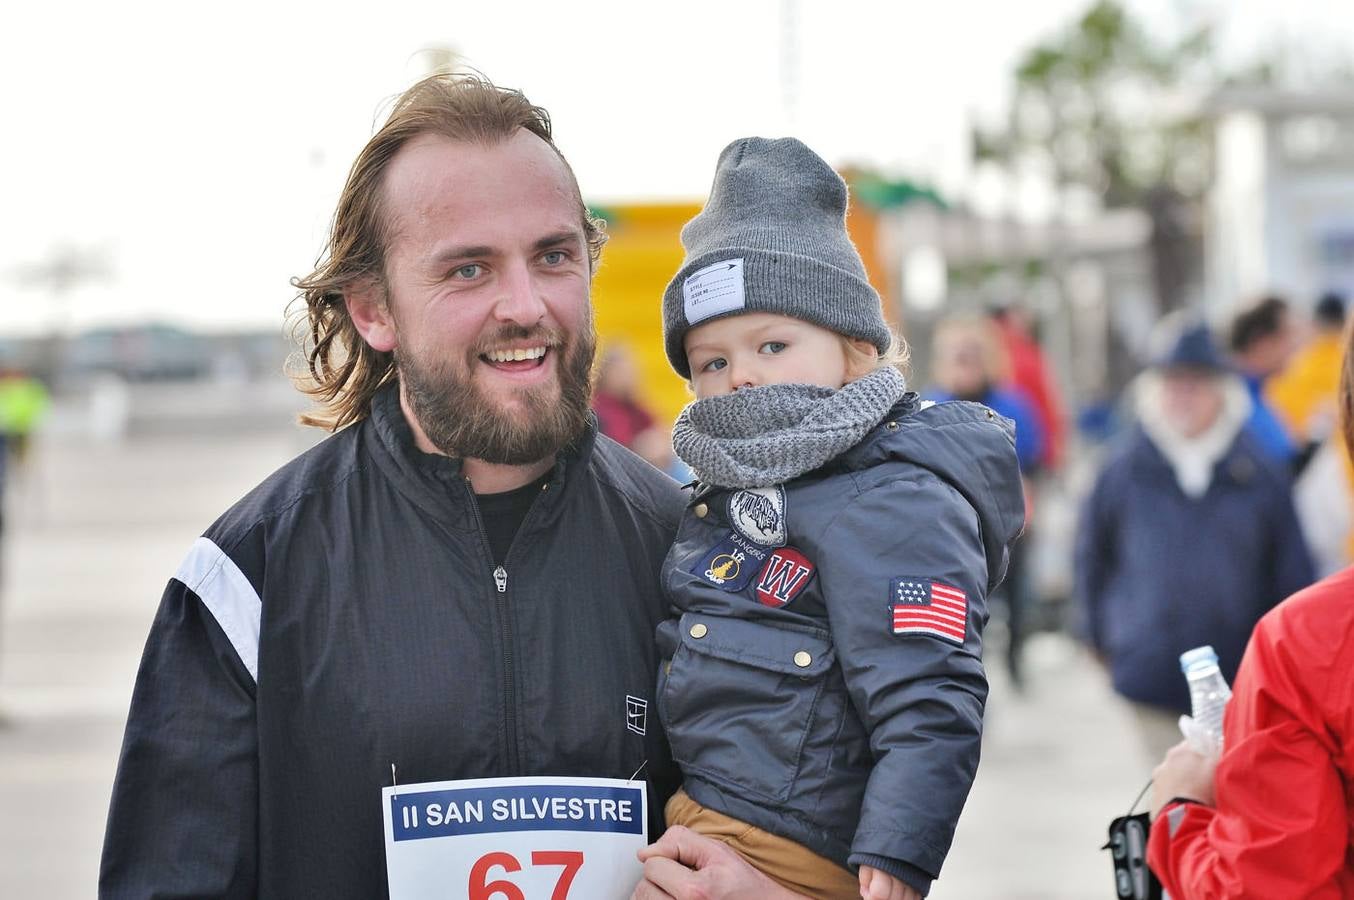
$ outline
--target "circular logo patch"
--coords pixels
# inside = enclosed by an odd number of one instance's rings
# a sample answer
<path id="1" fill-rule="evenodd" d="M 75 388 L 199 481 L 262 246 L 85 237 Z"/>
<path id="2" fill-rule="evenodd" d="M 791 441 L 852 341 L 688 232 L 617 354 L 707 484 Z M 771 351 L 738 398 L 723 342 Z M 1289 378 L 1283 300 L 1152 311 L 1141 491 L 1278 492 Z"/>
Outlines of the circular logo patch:
<path id="1" fill-rule="evenodd" d="M 739 490 L 730 497 L 728 505 L 728 517 L 731 524 L 738 533 L 749 540 L 761 545 L 775 547 L 784 545 L 787 540 L 786 515 L 786 495 L 783 486 L 778 485 L 771 487 Z"/>

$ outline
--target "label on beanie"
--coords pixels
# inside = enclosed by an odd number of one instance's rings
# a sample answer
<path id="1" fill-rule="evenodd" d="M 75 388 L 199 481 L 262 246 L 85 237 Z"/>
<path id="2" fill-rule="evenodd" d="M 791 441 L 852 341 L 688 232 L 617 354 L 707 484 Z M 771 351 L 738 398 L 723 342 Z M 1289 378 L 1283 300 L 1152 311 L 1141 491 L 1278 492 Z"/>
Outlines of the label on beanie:
<path id="1" fill-rule="evenodd" d="M 712 264 L 701 269 L 688 276 L 683 283 L 684 305 L 687 322 L 690 326 L 711 317 L 745 308 L 743 258 L 735 258 Z"/>

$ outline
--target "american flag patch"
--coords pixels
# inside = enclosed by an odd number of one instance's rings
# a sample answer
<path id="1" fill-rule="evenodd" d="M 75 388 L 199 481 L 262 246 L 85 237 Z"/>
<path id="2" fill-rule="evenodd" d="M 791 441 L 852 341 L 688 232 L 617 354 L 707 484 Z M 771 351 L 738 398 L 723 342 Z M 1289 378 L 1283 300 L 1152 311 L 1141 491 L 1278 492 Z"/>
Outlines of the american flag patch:
<path id="1" fill-rule="evenodd" d="M 928 634 L 962 645 L 966 636 L 967 624 L 967 599 L 965 593 L 957 588 L 928 578 L 902 577 L 891 580 L 892 631 L 896 634 Z"/>

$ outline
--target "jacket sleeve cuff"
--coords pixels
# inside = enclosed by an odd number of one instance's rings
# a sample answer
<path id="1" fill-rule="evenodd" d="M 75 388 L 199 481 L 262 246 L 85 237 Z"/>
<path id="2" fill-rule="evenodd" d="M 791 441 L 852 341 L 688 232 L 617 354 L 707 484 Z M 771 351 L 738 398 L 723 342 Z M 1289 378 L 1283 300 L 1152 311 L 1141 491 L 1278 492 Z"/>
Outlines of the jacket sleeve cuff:
<path id="1" fill-rule="evenodd" d="M 1164 817 L 1172 808 L 1189 804 L 1202 805 L 1206 805 L 1194 798 L 1179 796 L 1175 796 L 1162 806 L 1161 810 L 1157 813 L 1157 819 Z M 1154 818 L 1153 822 L 1157 821 Z"/>
<path id="2" fill-rule="evenodd" d="M 856 867 L 867 865 L 880 870 L 902 881 L 924 897 L 928 895 L 933 879 L 931 875 L 923 870 L 904 861 L 868 854 L 852 854 L 848 861 L 851 866 Z"/>

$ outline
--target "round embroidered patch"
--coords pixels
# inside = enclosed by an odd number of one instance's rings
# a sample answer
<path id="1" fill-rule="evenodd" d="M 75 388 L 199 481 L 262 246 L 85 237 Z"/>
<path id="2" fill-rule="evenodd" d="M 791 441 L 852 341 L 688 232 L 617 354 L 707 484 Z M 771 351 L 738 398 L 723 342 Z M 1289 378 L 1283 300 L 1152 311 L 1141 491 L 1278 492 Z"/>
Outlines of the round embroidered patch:
<path id="1" fill-rule="evenodd" d="M 786 494 L 782 485 L 741 490 L 731 495 L 728 502 L 728 518 L 735 530 L 749 540 L 765 546 L 777 547 L 785 545 L 787 538 L 786 513 Z"/>

